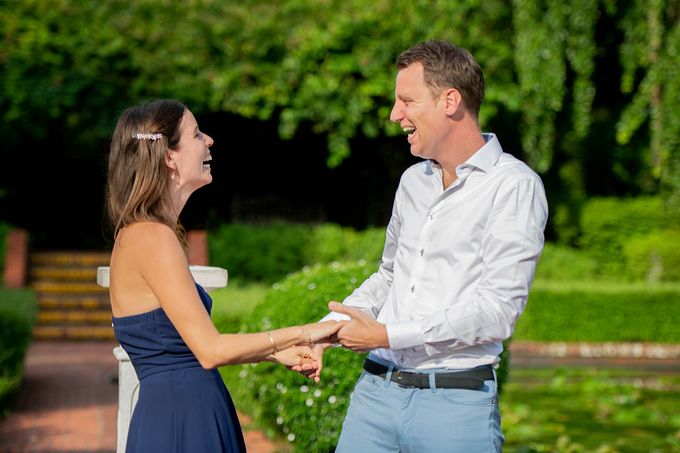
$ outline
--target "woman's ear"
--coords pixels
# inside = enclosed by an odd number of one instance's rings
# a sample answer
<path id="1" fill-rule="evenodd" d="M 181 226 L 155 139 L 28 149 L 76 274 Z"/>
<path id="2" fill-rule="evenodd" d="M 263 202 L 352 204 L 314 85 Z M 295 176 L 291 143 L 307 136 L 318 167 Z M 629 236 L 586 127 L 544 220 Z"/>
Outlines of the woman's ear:
<path id="1" fill-rule="evenodd" d="M 172 150 L 168 149 L 167 148 L 165 155 L 165 163 L 172 171 L 176 170 L 176 163 L 174 159 L 174 155 Z"/>

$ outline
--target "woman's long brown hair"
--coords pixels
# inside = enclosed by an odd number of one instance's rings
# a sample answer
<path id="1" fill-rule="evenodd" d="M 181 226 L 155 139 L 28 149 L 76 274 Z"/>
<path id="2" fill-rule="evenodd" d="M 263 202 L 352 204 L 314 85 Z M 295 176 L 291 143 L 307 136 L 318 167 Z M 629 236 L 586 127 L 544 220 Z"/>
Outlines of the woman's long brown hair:
<path id="1" fill-rule="evenodd" d="M 106 191 L 106 208 L 115 238 L 123 227 L 141 221 L 153 221 L 163 223 L 174 229 L 181 243 L 186 246 L 184 230 L 177 220 L 168 216 L 171 210 L 168 186 L 171 178 L 171 171 L 165 163 L 166 149 L 176 149 L 180 139 L 180 124 L 187 106 L 175 100 L 163 99 L 128 108 L 120 116 L 112 137 L 108 159 L 108 171 Z M 137 138 L 137 134 L 162 134 L 159 139 Z"/>

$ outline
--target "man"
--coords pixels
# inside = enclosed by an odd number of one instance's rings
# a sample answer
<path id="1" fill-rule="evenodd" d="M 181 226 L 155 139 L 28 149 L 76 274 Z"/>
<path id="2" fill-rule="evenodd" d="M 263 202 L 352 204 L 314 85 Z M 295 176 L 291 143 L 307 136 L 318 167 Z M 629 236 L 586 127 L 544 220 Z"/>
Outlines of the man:
<path id="1" fill-rule="evenodd" d="M 404 171 L 396 193 L 380 268 L 341 303 L 330 302 L 331 317 L 348 317 L 352 320 L 338 332 L 339 344 L 355 351 L 370 351 L 350 402 L 336 452 L 478 452 L 501 451 L 504 439 L 501 431 L 494 366 L 498 363 L 503 341 L 512 335 L 515 322 L 524 309 L 537 262 L 542 251 L 548 210 L 542 181 L 527 165 L 503 151 L 496 135 L 482 132 L 477 119 L 484 92 L 484 79 L 480 66 L 468 51 L 446 42 L 429 40 L 404 51 L 397 59 L 395 102 L 389 118 L 405 130 L 412 155 L 425 159 Z"/>

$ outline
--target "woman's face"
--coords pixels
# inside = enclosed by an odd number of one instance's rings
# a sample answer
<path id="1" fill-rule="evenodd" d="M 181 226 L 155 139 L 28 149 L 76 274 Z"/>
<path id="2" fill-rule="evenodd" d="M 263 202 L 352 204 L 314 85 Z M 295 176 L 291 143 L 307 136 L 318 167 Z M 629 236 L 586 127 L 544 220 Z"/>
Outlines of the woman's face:
<path id="1" fill-rule="evenodd" d="M 177 149 L 169 151 L 169 159 L 175 164 L 174 181 L 184 192 L 187 188 L 190 193 L 205 185 L 209 184 L 212 180 L 210 162 L 212 158 L 209 148 L 214 144 L 213 139 L 199 130 L 197 122 L 193 114 L 187 108 L 184 112 L 180 125 L 180 140 Z"/>

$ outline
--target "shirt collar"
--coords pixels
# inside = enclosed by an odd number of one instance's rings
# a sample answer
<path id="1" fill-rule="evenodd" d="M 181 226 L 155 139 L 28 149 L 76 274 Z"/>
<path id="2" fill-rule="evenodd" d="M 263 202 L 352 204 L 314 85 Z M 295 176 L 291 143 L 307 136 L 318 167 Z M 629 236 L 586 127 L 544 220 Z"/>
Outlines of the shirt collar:
<path id="1" fill-rule="evenodd" d="M 469 167 L 475 167 L 487 173 L 493 168 L 498 161 L 503 151 L 495 134 L 491 133 L 481 133 L 486 143 L 465 162 L 457 167 L 457 171 Z M 432 160 L 427 160 L 425 166 L 425 174 L 430 175 L 434 175 L 433 166 L 437 168 L 441 168 L 437 162 Z"/>
<path id="2" fill-rule="evenodd" d="M 503 152 L 499 142 L 495 134 L 491 133 L 481 133 L 486 143 L 465 162 L 460 167 L 472 166 L 481 170 L 487 173 L 492 170 Z"/>

